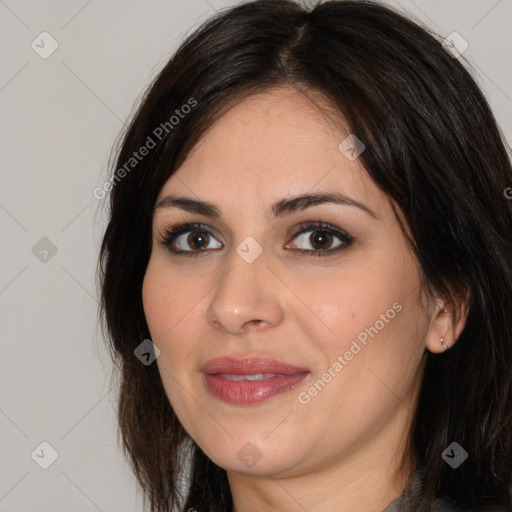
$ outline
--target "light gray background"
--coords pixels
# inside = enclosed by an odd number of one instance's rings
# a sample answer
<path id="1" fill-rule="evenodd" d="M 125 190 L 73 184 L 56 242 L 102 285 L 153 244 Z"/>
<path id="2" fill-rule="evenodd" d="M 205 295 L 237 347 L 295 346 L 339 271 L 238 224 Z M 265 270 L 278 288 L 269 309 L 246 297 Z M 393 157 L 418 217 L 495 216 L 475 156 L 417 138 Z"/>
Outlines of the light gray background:
<path id="1" fill-rule="evenodd" d="M 111 388 L 111 364 L 96 323 L 97 301 L 94 278 L 97 255 L 105 224 L 105 201 L 93 198 L 93 189 L 105 183 L 109 152 L 140 94 L 168 59 L 177 43 L 213 11 L 238 2 L 217 0 L 153 0 L 149 1 L 95 0 L 0 0 L 0 115 L 2 131 L 0 141 L 1 168 L 0 209 L 1 258 L 0 279 L 0 377 L 0 511 L 79 511 L 141 511 L 142 506 L 131 471 L 116 444 L 115 388 Z M 512 105 L 511 52 L 512 0 L 407 0 L 387 2 L 417 17 L 443 37 L 457 30 L 470 44 L 464 55 L 472 64 L 477 80 L 490 102 L 509 144 L 512 140 Z M 58 452 L 58 459 L 47 469 L 40 468 L 30 454 L 45 440 Z M 47 60 L 40 57 L 30 45 L 45 30 L 58 42 L 58 48 Z M 31 250 L 42 237 L 50 238 L 58 252 L 43 263 Z"/>

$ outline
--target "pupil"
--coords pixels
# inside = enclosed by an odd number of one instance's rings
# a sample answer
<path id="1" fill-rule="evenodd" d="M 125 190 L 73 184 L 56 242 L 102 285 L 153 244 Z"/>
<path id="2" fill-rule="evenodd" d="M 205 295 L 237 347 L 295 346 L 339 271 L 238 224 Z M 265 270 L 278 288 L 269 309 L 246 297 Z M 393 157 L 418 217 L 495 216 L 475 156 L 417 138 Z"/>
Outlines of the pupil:
<path id="1" fill-rule="evenodd" d="M 323 245 L 327 242 L 329 242 L 331 236 L 329 232 L 323 231 L 314 231 L 318 235 L 313 234 L 312 237 L 312 241 L 313 239 L 312 245 L 316 248 L 323 249 L 322 245 Z M 320 245 L 320 247 L 316 246 Z"/>
<path id="2" fill-rule="evenodd" d="M 196 249 L 200 248 L 202 244 L 204 244 L 206 238 L 204 234 L 197 232 L 191 232 L 193 233 L 189 233 L 188 241 L 189 245 L 195 249 Z M 196 241 L 199 240 L 199 242 Z"/>

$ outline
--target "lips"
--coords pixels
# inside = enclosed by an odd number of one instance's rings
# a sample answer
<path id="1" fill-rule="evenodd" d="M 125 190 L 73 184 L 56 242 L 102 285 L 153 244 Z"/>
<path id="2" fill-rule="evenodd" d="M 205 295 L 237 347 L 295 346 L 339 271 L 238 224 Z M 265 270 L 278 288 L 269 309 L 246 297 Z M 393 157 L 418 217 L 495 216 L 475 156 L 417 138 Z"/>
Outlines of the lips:
<path id="1" fill-rule="evenodd" d="M 274 396 L 291 390 L 311 373 L 308 369 L 292 366 L 270 358 L 248 358 L 244 359 L 218 358 L 207 362 L 201 369 L 205 376 L 207 388 L 211 394 L 225 402 L 233 404 L 242 404 L 249 405 L 264 401 Z"/>
<path id="2" fill-rule="evenodd" d="M 224 357 L 210 360 L 201 369 L 203 372 L 210 375 L 221 374 L 246 375 L 263 374 L 279 374 L 287 376 L 309 371 L 309 369 L 292 366 L 270 358 L 255 358 L 236 359 Z"/>

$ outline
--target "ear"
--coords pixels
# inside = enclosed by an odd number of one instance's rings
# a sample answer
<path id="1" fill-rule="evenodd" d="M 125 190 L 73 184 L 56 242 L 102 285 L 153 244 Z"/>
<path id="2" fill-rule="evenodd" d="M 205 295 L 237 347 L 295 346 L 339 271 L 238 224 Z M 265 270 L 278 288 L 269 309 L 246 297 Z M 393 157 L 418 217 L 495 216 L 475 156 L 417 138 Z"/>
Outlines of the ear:
<path id="1" fill-rule="evenodd" d="M 433 299 L 435 304 L 430 326 L 426 339 L 425 348 L 433 353 L 441 353 L 453 347 L 460 335 L 466 322 L 469 306 L 468 293 L 463 298 L 459 296 L 454 305 L 449 301 L 438 297 Z"/>

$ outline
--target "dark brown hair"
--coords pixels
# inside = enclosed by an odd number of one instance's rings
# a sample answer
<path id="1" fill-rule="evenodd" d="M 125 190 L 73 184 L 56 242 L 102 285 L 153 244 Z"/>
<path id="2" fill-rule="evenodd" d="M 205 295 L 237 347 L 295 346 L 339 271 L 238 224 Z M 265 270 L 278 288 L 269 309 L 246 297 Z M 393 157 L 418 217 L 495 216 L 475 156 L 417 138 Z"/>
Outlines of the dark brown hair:
<path id="1" fill-rule="evenodd" d="M 388 7 L 370 1 L 329 1 L 307 8 L 289 0 L 254 0 L 217 13 L 186 39 L 149 87 L 116 150 L 117 160 L 112 168 L 109 218 L 98 263 L 98 284 L 101 290 L 100 314 L 105 334 L 121 374 L 118 418 L 123 444 L 152 511 L 188 510 L 191 506 L 200 512 L 231 512 L 232 500 L 225 470 L 213 463 L 188 436 L 168 402 L 156 364 L 145 366 L 134 356 L 134 349 L 150 335 L 143 311 L 141 288 L 152 247 L 152 214 L 158 193 L 208 128 L 227 108 L 253 93 L 287 85 L 309 95 L 325 97 L 366 147 L 360 157 L 367 172 L 403 214 L 412 245 L 420 265 L 425 290 L 450 300 L 456 313 L 461 297 L 467 297 L 468 311 L 466 324 L 455 346 L 441 355 L 425 352 L 426 364 L 409 445 L 417 461 L 427 472 L 420 496 L 409 510 L 418 510 L 419 504 L 440 497 L 477 510 L 489 510 L 494 504 L 511 508 L 512 452 L 512 203 L 503 192 L 512 185 L 512 171 L 501 131 L 481 91 L 463 64 L 444 49 L 437 35 Z M 470 454 L 467 460 L 455 470 L 445 463 L 440 454 L 454 440 Z M 190 485 L 181 502 L 178 481 L 184 470 L 182 454 L 191 456 Z M 147 144 L 150 137 L 156 145 L 130 169 L 125 166 L 136 150 Z M 178 109 L 182 114 L 177 123 L 169 121 Z"/>

